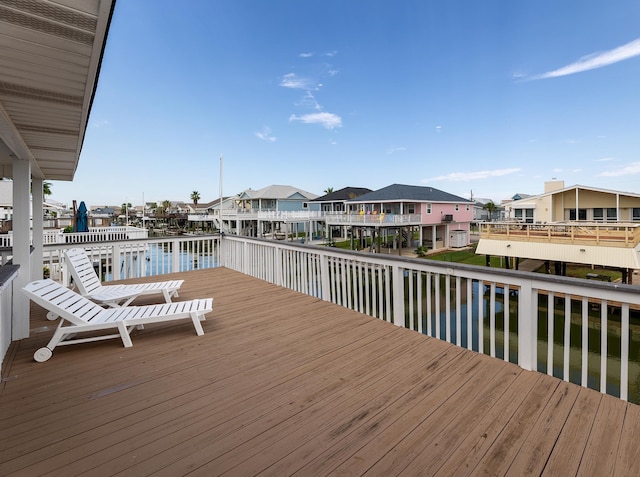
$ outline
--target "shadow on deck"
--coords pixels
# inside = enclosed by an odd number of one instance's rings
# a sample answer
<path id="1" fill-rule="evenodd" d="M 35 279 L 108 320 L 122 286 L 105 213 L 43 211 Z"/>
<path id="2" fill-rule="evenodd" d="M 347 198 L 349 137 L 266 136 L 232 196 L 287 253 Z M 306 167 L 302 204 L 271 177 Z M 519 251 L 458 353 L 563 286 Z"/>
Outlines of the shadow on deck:
<path id="1" fill-rule="evenodd" d="M 116 340 L 57 348 L 48 363 L 34 363 L 32 353 L 47 342 L 55 325 L 47 321 L 41 308 L 32 305 L 32 336 L 9 349 L 0 390 L 0 474 L 180 475 L 193 471 L 198 475 L 338 475 L 476 475 L 481 474 L 636 475 L 640 449 L 640 406 L 456 347 L 328 303 L 222 268 L 170 275 L 185 280 L 180 299 L 214 296 L 215 306 L 204 325 L 205 336 L 197 337 L 190 322 L 151 326 L 133 333 L 133 348 L 126 349 Z"/>

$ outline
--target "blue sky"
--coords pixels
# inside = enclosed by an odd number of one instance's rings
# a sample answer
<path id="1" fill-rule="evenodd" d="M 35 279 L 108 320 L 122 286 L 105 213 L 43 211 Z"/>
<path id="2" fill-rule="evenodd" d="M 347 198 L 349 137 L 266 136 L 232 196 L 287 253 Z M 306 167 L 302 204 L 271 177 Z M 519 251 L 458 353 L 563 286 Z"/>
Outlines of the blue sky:
<path id="1" fill-rule="evenodd" d="M 568 186 L 576 184 L 640 193 L 640 3 L 636 0 L 497 1 L 367 0 L 117 0 L 96 94 L 75 181 L 52 183 L 52 199 L 70 204 L 73 199 L 92 205 L 140 204 L 145 201 L 188 200 L 193 190 L 199 191 L 202 203 L 219 197 L 220 159 L 223 154 L 223 195 L 275 184 L 290 185 L 321 195 L 325 189 L 350 186 L 377 189 L 393 183 L 428 185 L 466 198 L 472 195 L 499 201 L 518 193 L 541 194 L 544 182 L 556 178 Z"/>

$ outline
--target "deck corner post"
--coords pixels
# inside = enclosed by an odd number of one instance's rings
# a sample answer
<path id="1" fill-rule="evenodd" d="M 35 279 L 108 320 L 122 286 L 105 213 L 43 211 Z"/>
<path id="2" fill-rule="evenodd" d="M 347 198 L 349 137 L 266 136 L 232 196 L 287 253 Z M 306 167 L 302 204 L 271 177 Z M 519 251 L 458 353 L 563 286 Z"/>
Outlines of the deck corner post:
<path id="1" fill-rule="evenodd" d="M 537 371 L 537 327 L 538 323 L 537 312 L 537 289 L 534 289 L 530 280 L 526 280 L 521 286 L 519 291 L 518 314 L 518 365 L 526 370 L 533 371 Z"/>

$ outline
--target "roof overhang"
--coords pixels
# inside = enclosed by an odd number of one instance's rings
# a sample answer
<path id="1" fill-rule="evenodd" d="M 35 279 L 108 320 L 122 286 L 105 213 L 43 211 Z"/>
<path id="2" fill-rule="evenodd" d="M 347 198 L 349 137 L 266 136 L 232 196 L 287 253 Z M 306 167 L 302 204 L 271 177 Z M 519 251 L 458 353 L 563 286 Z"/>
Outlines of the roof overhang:
<path id="1" fill-rule="evenodd" d="M 12 166 L 14 159 L 31 161 L 32 176 L 42 179 L 59 180 L 72 180 L 76 171 L 98 78 L 108 31 L 116 0 L 41 0 L 15 1 L 0 2 L 0 177 L 13 177 Z"/>

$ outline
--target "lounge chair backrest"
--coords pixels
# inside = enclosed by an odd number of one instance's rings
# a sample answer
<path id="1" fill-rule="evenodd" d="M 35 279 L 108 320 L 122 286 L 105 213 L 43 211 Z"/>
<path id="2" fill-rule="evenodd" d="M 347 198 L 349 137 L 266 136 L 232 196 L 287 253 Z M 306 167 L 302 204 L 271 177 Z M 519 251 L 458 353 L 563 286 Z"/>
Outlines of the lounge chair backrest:
<path id="1" fill-rule="evenodd" d="M 64 252 L 66 264 L 81 295 L 86 296 L 99 292 L 102 287 L 100 279 L 94 269 L 93 265 L 85 251 L 80 248 L 73 248 Z"/>
<path id="2" fill-rule="evenodd" d="M 50 279 L 45 279 L 32 282 L 26 285 L 23 289 L 24 293 L 33 301 L 44 308 L 55 313 L 62 318 L 76 325 L 85 325 L 98 315 L 106 310 L 101 306 L 56 282 Z"/>

